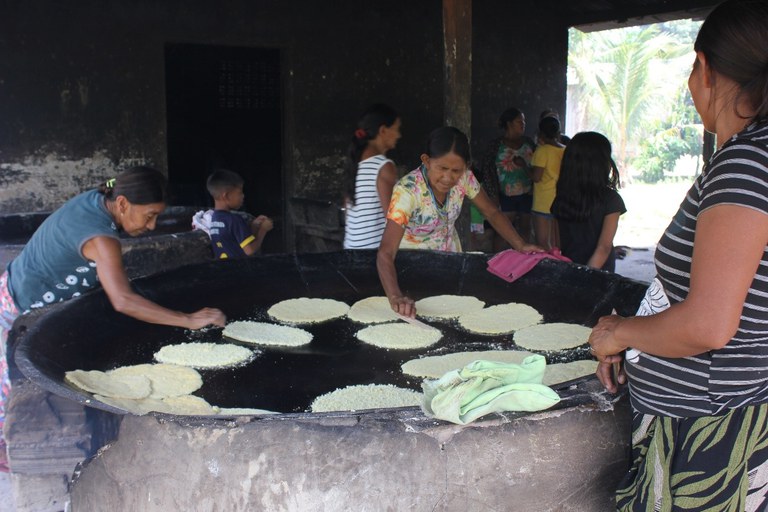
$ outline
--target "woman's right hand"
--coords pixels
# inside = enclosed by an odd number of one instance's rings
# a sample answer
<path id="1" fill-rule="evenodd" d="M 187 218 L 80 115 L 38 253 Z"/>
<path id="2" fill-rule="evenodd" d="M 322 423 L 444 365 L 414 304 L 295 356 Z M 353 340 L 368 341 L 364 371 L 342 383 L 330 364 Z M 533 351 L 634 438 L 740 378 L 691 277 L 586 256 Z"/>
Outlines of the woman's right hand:
<path id="1" fill-rule="evenodd" d="M 187 315 L 188 319 L 188 324 L 186 328 L 195 330 L 200 329 L 209 325 L 214 325 L 220 327 L 224 327 L 226 322 L 226 317 L 221 310 L 213 308 L 204 308 L 193 313 Z"/>
<path id="2" fill-rule="evenodd" d="M 389 299 L 390 305 L 393 311 L 401 315 L 412 318 L 415 318 L 416 314 L 415 302 L 407 296 L 397 296 Z"/>

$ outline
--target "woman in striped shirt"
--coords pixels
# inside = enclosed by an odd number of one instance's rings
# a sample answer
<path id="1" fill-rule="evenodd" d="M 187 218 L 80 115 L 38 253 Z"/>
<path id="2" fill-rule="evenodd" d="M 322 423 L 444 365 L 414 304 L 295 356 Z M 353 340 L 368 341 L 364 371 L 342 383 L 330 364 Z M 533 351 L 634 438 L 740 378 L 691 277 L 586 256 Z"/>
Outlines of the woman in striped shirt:
<path id="1" fill-rule="evenodd" d="M 400 131 L 401 120 L 394 109 L 384 104 L 374 104 L 360 118 L 349 148 L 346 167 L 345 200 L 346 212 L 344 249 L 378 249 L 386 223 L 384 215 L 389 205 L 393 187 L 397 179 L 397 173 L 393 161 L 385 157 L 386 153 L 394 148 L 401 136 Z"/>
<path id="2" fill-rule="evenodd" d="M 695 106 L 707 131 L 716 134 L 718 149 L 696 180 L 658 244 L 655 259 L 657 275 L 635 317 L 603 316 L 595 327 L 588 343 L 600 362 L 597 375 L 609 391 L 615 391 L 617 382 L 628 381 L 633 411 L 632 466 L 618 490 L 617 503 L 619 511 L 677 510 L 768 510 L 768 474 L 768 3 L 764 0 L 726 0 L 707 17 L 693 47 L 697 54 L 688 83 Z M 615 373 L 624 353 L 625 373 Z"/>

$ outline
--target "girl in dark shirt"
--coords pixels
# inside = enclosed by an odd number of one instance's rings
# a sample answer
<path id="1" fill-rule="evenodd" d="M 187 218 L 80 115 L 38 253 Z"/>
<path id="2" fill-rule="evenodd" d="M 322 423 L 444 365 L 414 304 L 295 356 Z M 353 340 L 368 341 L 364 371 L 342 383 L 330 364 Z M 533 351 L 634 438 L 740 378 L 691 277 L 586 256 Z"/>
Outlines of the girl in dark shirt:
<path id="1" fill-rule="evenodd" d="M 619 182 L 619 175 L 616 165 L 611 156 L 611 144 L 604 135 L 594 132 L 580 132 L 572 138 L 564 153 L 552 211 L 557 219 L 560 229 L 561 252 L 575 262 L 599 269 L 611 271 L 615 270 L 615 259 L 613 239 L 617 231 L 619 216 L 626 212 L 624 202 L 616 190 Z"/>

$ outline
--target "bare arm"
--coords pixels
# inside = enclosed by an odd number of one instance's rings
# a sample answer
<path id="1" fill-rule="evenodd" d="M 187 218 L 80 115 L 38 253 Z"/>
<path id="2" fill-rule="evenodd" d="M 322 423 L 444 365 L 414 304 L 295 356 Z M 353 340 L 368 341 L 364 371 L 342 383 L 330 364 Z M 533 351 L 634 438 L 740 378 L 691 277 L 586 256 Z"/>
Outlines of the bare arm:
<path id="1" fill-rule="evenodd" d="M 545 171 L 546 170 L 542 167 L 532 167 L 532 175 L 531 177 L 533 182 L 539 182 L 541 181 Z"/>
<path id="2" fill-rule="evenodd" d="M 415 317 L 416 312 L 413 300 L 402 294 L 398 283 L 395 265 L 394 261 L 401 241 L 404 233 L 404 228 L 391 220 L 387 220 L 387 222 L 377 255 L 377 268 L 380 280 L 393 310 L 400 314 L 411 317 Z"/>
<path id="3" fill-rule="evenodd" d="M 390 162 L 387 162 L 380 170 L 377 177 L 376 187 L 382 210 L 386 216 L 391 199 L 392 191 L 397 180 L 397 172 L 394 165 Z"/>
<path id="4" fill-rule="evenodd" d="M 119 312 L 145 322 L 166 325 L 176 326 L 191 329 L 198 329 L 210 324 L 224 326 L 226 319 L 224 315 L 220 310 L 211 308 L 204 308 L 196 312 L 188 314 L 165 308 L 135 293 L 131 287 L 123 266 L 120 241 L 110 237 L 98 236 L 86 242 L 83 247 L 83 255 L 87 258 L 96 262 L 98 277 L 114 309 Z"/>
<path id="5" fill-rule="evenodd" d="M 617 231 L 620 214 L 618 211 L 607 215 L 604 217 L 602 229 L 596 247 L 587 264 L 591 268 L 601 269 L 608 259 L 613 248 L 613 240 Z"/>
<path id="6" fill-rule="evenodd" d="M 473 204 L 478 208 L 484 217 L 488 220 L 499 235 L 501 236 L 515 249 L 522 252 L 527 252 L 544 251 L 541 247 L 531 244 L 526 243 L 513 226 L 508 217 L 501 212 L 497 205 L 492 202 L 483 189 L 472 199 Z"/>
<path id="7" fill-rule="evenodd" d="M 255 254 L 260 248 L 266 235 L 273 227 L 273 221 L 269 218 L 263 215 L 260 215 L 251 222 L 251 229 L 255 237 L 253 241 L 242 248 L 246 255 L 251 256 Z"/>
<path id="8" fill-rule="evenodd" d="M 686 299 L 653 316 L 623 318 L 615 316 L 602 317 L 590 335 L 590 343 L 598 357 L 612 356 L 629 347 L 663 357 L 686 357 L 721 348 L 727 344 L 736 332 L 747 293 L 763 255 L 768 237 L 768 215 L 749 208 L 733 205 L 718 205 L 707 210 L 699 216 L 696 232 L 691 269 L 690 290 Z"/>

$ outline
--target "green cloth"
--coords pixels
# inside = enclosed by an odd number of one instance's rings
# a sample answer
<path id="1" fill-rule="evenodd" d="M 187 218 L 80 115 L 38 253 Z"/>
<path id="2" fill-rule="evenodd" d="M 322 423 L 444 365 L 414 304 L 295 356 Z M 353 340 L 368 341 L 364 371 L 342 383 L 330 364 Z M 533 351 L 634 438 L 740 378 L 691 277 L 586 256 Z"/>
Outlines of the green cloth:
<path id="1" fill-rule="evenodd" d="M 558 403 L 560 398 L 556 392 L 541 383 L 546 365 L 545 357 L 538 355 L 531 355 L 523 360 L 521 364 L 504 363 L 481 360 L 476 360 L 461 369 L 448 372 L 439 379 L 425 381 L 422 385 L 424 392 L 422 407 L 426 415 L 458 424 L 467 424 L 489 413 L 505 411 L 519 411 L 532 412 L 546 409 Z"/>

